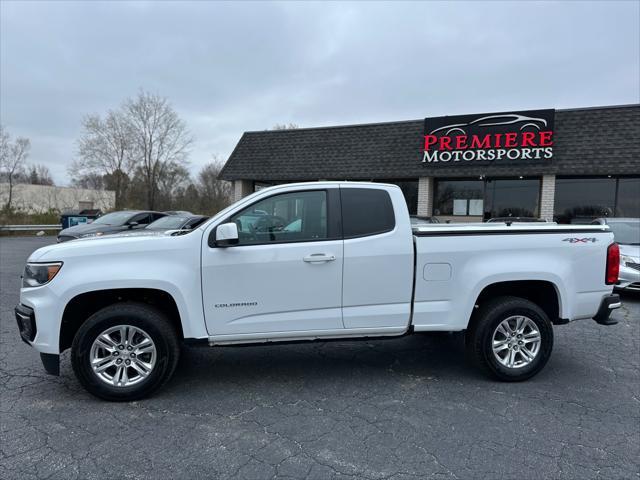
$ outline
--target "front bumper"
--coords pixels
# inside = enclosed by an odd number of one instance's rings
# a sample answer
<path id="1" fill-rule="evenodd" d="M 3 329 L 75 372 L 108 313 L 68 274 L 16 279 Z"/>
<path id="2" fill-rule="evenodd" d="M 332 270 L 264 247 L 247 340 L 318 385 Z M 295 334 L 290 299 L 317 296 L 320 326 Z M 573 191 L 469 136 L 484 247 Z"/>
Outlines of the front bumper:
<path id="1" fill-rule="evenodd" d="M 640 282 L 635 282 L 633 283 L 628 283 L 614 286 L 617 291 L 618 290 L 626 292 L 640 292 Z"/>
<path id="2" fill-rule="evenodd" d="M 20 304 L 14 310 L 15 317 L 17 322 L 20 335 L 22 340 L 29 345 L 34 341 L 37 333 L 37 327 L 35 319 L 35 313 L 33 309 L 27 306 Z"/>
<path id="3" fill-rule="evenodd" d="M 621 307 L 622 303 L 619 295 L 615 294 L 611 294 L 603 298 L 599 310 L 593 318 L 598 324 L 605 325 L 614 325 L 618 323 L 618 321 L 610 318 L 611 313 L 613 310 Z"/>
<path id="4" fill-rule="evenodd" d="M 29 345 L 33 346 L 32 342 L 34 341 L 37 334 L 37 324 L 34 310 L 30 307 L 20 304 L 14 308 L 15 317 L 18 325 L 19 334 L 22 340 Z M 40 352 L 40 357 L 46 372 L 53 375 L 59 375 L 59 355 L 57 354 L 44 353 Z"/>

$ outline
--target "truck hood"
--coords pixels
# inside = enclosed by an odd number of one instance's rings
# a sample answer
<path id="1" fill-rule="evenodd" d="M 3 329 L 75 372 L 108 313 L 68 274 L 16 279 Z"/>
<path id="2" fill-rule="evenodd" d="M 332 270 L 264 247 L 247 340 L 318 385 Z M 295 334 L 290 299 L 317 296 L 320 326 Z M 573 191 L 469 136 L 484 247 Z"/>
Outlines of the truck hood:
<path id="1" fill-rule="evenodd" d="M 99 232 L 107 233 L 111 232 L 115 232 L 128 229 L 123 226 L 118 226 L 90 223 L 92 224 L 81 224 L 61 230 L 58 235 L 61 236 L 65 236 L 79 237 L 83 235 L 91 234 Z"/>
<path id="2" fill-rule="evenodd" d="M 631 256 L 629 257 L 637 258 L 635 259 L 640 258 L 640 245 L 619 244 L 620 255 Z"/>
<path id="3" fill-rule="evenodd" d="M 90 256 L 112 254 L 118 254 L 137 251 L 151 249 L 160 242 L 171 242 L 179 239 L 184 236 L 172 236 L 170 232 L 147 231 L 149 232 L 140 232 L 135 235 L 127 233 L 83 238 L 47 246 L 38 249 L 32 253 L 28 260 L 29 262 L 62 261 L 69 257 Z M 194 229 L 192 235 L 198 235 Z"/>

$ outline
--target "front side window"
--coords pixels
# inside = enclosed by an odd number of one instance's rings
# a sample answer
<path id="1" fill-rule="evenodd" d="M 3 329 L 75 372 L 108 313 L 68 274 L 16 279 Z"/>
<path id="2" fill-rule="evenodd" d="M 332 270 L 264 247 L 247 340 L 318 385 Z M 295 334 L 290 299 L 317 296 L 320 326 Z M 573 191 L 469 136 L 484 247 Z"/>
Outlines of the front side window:
<path id="1" fill-rule="evenodd" d="M 239 245 L 250 245 L 272 243 L 311 241 L 327 239 L 327 193 L 323 191 L 308 191 L 294 192 L 271 196 L 254 204 L 231 217 L 230 221 L 238 225 Z"/>

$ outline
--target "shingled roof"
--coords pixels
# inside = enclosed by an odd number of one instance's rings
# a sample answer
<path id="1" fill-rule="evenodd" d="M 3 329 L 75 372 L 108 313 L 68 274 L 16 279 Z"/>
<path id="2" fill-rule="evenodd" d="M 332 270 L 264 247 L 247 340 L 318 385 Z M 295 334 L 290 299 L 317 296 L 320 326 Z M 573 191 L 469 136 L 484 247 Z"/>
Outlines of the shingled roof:
<path id="1" fill-rule="evenodd" d="M 476 166 L 467 164 L 451 166 L 434 165 L 422 162 L 423 131 L 424 119 L 417 120 L 369 124 L 283 130 L 244 132 L 219 177 L 228 180 L 244 179 L 270 181 L 334 179 L 397 179 L 430 176 L 464 177 L 477 175 L 502 176 L 551 174 L 574 175 L 640 174 L 640 104 L 622 106 L 596 107 L 555 111 L 554 160 L 545 164 L 523 164 L 515 161 Z"/>

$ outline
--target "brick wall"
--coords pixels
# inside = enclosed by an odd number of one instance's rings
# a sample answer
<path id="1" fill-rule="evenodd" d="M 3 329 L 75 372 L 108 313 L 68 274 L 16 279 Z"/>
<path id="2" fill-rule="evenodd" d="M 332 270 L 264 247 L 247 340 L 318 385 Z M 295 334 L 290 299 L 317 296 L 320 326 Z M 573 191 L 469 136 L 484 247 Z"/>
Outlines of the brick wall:
<path id="1" fill-rule="evenodd" d="M 540 217 L 549 221 L 553 221 L 555 190 L 555 175 L 543 175 L 541 189 L 540 212 Z"/>
<path id="2" fill-rule="evenodd" d="M 418 197 L 417 214 L 421 216 L 432 216 L 433 212 L 433 206 L 434 184 L 433 177 L 419 177 L 418 192 Z"/>

